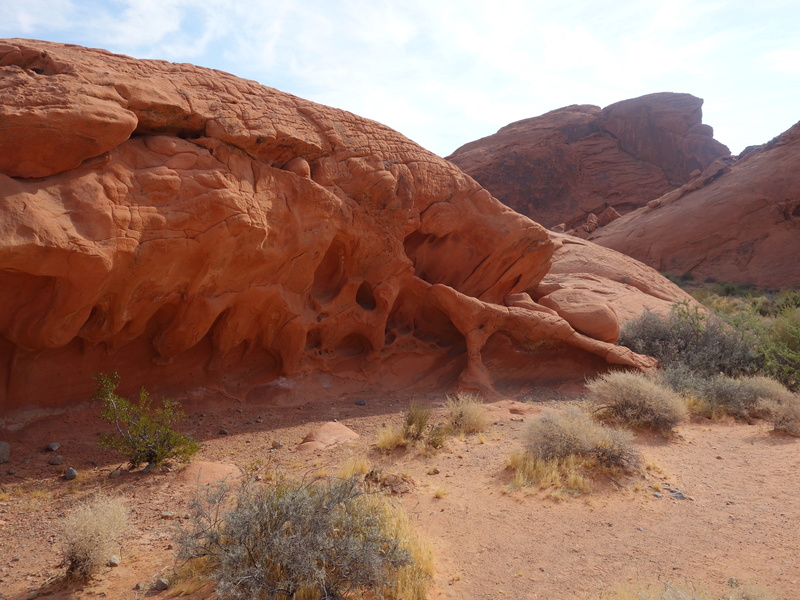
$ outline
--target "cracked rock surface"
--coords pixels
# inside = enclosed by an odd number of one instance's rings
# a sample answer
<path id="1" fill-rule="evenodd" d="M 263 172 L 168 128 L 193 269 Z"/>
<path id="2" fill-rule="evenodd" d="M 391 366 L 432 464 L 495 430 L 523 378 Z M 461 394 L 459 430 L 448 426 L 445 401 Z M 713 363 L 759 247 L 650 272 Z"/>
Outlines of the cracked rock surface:
<path id="1" fill-rule="evenodd" d="M 77 46 L 25 40 L 0 40 L 0 397 L 0 414 L 33 407 L 62 408 L 91 397 L 94 372 L 119 371 L 124 394 L 145 386 L 155 393 L 217 394 L 230 399 L 287 402 L 349 392 L 433 390 L 457 385 L 485 389 L 516 379 L 582 378 L 616 365 L 648 370 L 654 361 L 612 344 L 621 323 L 647 308 L 662 311 L 686 295 L 651 270 L 616 253 L 567 236 L 558 236 L 503 205 L 454 165 L 430 153 L 386 126 L 223 73 L 190 65 L 141 60 Z"/>

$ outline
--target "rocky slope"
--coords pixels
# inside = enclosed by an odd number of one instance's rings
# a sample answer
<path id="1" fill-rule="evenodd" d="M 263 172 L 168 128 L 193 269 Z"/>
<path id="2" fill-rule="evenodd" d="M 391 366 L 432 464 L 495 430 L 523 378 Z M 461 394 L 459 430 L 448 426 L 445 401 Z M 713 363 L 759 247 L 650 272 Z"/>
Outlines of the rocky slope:
<path id="1" fill-rule="evenodd" d="M 119 370 L 126 394 L 144 385 L 155 392 L 273 402 L 319 400 L 326 395 L 444 388 L 453 384 L 485 388 L 513 379 L 536 380 L 585 376 L 614 364 L 648 369 L 653 361 L 611 345 L 621 322 L 647 305 L 666 310 L 672 300 L 685 296 L 653 272 L 607 250 L 603 273 L 592 260 L 571 259 L 595 247 L 552 238 L 542 227 L 502 205 L 452 164 L 429 153 L 393 130 L 343 111 L 321 106 L 228 74 L 184 64 L 137 60 L 103 51 L 37 41 L 3 40 L 0 46 L 0 414 L 32 407 L 63 407 L 89 397 L 94 372 Z M 553 261 L 575 267 L 550 271 Z"/>
<path id="2" fill-rule="evenodd" d="M 466 144 L 447 158 L 474 178 L 502 202 L 550 228 L 563 223 L 563 229 L 586 233 L 583 227 L 589 218 L 589 229 L 609 221 L 619 213 L 624 214 L 688 182 L 695 171 L 702 171 L 716 159 L 730 154 L 728 148 L 714 140 L 712 127 L 702 124 L 702 100 L 688 94 L 658 93 L 619 102 L 602 109 L 591 105 L 574 105 L 507 125 L 491 136 Z"/>
<path id="3" fill-rule="evenodd" d="M 642 261 L 660 271 L 676 274 L 688 273 L 701 280 L 706 278 L 773 288 L 800 287 L 800 194 L 800 122 L 770 143 L 746 152 L 737 161 L 723 160 L 716 162 L 686 185 L 595 231 L 590 237 L 597 243 L 616 249 Z"/>

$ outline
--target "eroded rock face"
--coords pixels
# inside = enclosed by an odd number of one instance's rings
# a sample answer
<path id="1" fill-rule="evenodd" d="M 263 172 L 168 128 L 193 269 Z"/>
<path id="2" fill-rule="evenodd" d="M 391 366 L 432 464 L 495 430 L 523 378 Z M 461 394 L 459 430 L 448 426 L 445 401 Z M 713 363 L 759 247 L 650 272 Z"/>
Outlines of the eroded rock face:
<path id="1" fill-rule="evenodd" d="M 646 206 L 594 231 L 589 238 L 600 244 L 618 250 L 650 265 L 659 271 L 680 274 L 690 273 L 698 280 L 712 279 L 781 289 L 800 286 L 800 188 L 800 122 L 770 143 L 748 152 L 735 161 L 722 159 L 714 163 L 684 186 L 652 201 Z"/>
<path id="2" fill-rule="evenodd" d="M 547 227 L 562 225 L 561 229 L 584 236 L 588 233 L 583 226 L 590 214 L 601 215 L 610 207 L 621 214 L 629 212 L 689 181 L 694 171 L 704 169 L 719 157 L 731 155 L 727 147 L 713 139 L 712 127 L 702 124 L 702 100 L 688 94 L 658 93 L 616 103 L 605 108 L 589 105 L 574 105 L 507 125 L 491 136 L 466 144 L 447 157 L 504 203 Z"/>
<path id="3" fill-rule="evenodd" d="M 613 324 L 599 332 L 581 325 L 585 319 L 548 289 L 587 288 L 595 305 L 606 281 L 602 276 L 584 285 L 580 274 L 547 282 L 554 251 L 566 243 L 502 204 L 450 163 L 430 154 L 388 127 L 219 72 L 192 66 L 137 60 L 100 51 L 43 42 L 8 40 L 0 42 L 0 74 L 5 148 L 0 177 L 0 413 L 28 406 L 60 407 L 90 397 L 95 372 L 119 371 L 126 394 L 145 384 L 152 392 L 190 396 L 217 393 L 230 398 L 274 402 L 316 399 L 327 393 L 434 389 L 454 385 L 488 388 L 507 379 L 581 378 L 614 364 L 646 369 L 654 362 L 611 344 Z M 640 310 L 652 297 L 626 286 Z M 554 309 L 535 301 L 550 295 Z"/>

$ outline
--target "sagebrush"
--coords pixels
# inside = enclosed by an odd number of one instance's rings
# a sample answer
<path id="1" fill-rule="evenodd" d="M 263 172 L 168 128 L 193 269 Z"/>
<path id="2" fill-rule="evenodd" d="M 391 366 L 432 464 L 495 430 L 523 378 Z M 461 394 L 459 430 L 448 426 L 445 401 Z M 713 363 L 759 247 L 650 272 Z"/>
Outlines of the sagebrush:
<path id="1" fill-rule="evenodd" d="M 578 407 L 568 407 L 558 411 L 550 411 L 531 423 L 526 431 L 524 452 L 512 455 L 508 464 L 515 472 L 515 485 L 537 484 L 541 487 L 561 487 L 576 493 L 589 490 L 590 485 L 587 476 L 592 472 L 598 470 L 619 474 L 629 473 L 639 468 L 639 455 L 632 445 L 632 436 L 629 432 L 614 429 L 597 422 Z"/>
<path id="2" fill-rule="evenodd" d="M 117 372 L 110 375 L 100 373 L 94 376 L 98 386 L 95 397 L 103 402 L 102 418 L 115 426 L 115 432 L 102 434 L 98 442 L 101 447 L 110 448 L 125 456 L 132 468 L 136 468 L 145 463 L 155 466 L 169 460 L 188 461 L 200 448 L 199 444 L 190 437 L 174 429 L 175 424 L 186 418 L 178 401 L 164 400 L 161 408 L 155 408 L 149 395 L 143 387 L 140 392 L 138 402 L 134 402 L 115 394 L 121 380 Z"/>
<path id="3" fill-rule="evenodd" d="M 384 495 L 364 492 L 363 478 L 350 477 L 311 484 L 285 481 L 270 487 L 246 482 L 236 494 L 224 486 L 212 488 L 194 502 L 189 526 L 180 537 L 180 554 L 184 559 L 210 559 L 219 594 L 234 599 L 342 599 L 369 592 L 375 598 L 425 599 L 432 570 L 431 550 L 415 536 L 403 512 L 390 504 Z"/>
<path id="4" fill-rule="evenodd" d="M 626 469 L 638 466 L 638 454 L 632 446 L 632 437 L 630 433 L 605 426 L 595 421 L 578 407 L 568 407 L 560 411 L 551 411 L 531 423 L 526 433 L 526 449 L 533 457 L 545 460 L 566 458 L 571 455 L 592 460 L 602 467 Z"/>
<path id="5" fill-rule="evenodd" d="M 626 371 L 613 371 L 602 375 L 587 383 L 587 387 L 595 398 L 595 410 L 601 417 L 636 428 L 646 428 L 662 434 L 669 433 L 675 426 L 686 418 L 687 412 L 685 404 L 681 396 L 671 389 L 641 373 Z"/>
<path id="6" fill-rule="evenodd" d="M 447 416 L 447 426 L 453 433 L 462 434 L 471 434 L 483 431 L 490 425 L 490 419 L 485 408 L 478 398 L 470 393 L 460 392 L 454 396 L 448 396 L 445 408 Z"/>
<path id="7" fill-rule="evenodd" d="M 62 556 L 62 566 L 66 567 L 66 576 L 71 579 L 86 580 L 92 577 L 103 566 L 118 547 L 118 541 L 128 527 L 128 509 L 120 499 L 99 495 L 91 501 L 72 510 L 64 519 L 62 525 L 64 540 Z"/>

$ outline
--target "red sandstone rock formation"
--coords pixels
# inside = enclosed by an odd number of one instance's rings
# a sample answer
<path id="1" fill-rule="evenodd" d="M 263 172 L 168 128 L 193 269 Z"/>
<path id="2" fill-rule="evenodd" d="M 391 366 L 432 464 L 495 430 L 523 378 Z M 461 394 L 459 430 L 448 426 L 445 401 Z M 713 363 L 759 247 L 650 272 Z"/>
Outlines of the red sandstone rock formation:
<path id="1" fill-rule="evenodd" d="M 658 93 L 616 103 L 603 109 L 590 105 L 574 105 L 505 126 L 494 135 L 466 144 L 447 158 L 463 169 L 502 202 L 548 227 L 564 224 L 562 229 L 586 233 L 580 226 L 585 225 L 589 214 L 599 215 L 609 207 L 623 215 L 689 181 L 694 171 L 704 169 L 716 159 L 731 154 L 726 147 L 713 139 L 712 127 L 702 124 L 702 100 L 688 94 Z"/>
<path id="2" fill-rule="evenodd" d="M 595 242 L 623 252 L 650 265 L 659 271 L 677 274 L 691 273 L 698 280 L 711 279 L 776 288 L 800 287 L 800 177 L 800 122 L 770 143 L 744 154 L 736 161 L 718 160 L 686 185 L 595 231 L 591 237 Z"/>
<path id="3" fill-rule="evenodd" d="M 655 303 L 662 311 L 682 293 L 653 272 L 609 251 L 604 273 L 593 259 L 572 261 L 568 238 L 552 240 L 542 227 L 505 207 L 452 164 L 429 153 L 386 126 L 216 71 L 158 61 L 140 61 L 98 50 L 34 41 L 0 41 L 0 128 L 3 147 L 0 180 L 0 414 L 27 406 L 60 407 L 89 397 L 94 372 L 119 370 L 126 393 L 142 385 L 162 394 L 180 390 L 189 398 L 210 393 L 254 401 L 314 400 L 327 393 L 435 389 L 454 384 L 485 387 L 508 380 L 541 380 L 585 376 L 614 364 L 648 369 L 654 361 L 610 344 L 621 320 Z M 556 265 L 578 265 L 578 271 L 550 267 L 555 252 Z M 591 256 L 593 246 L 582 242 L 580 250 Z M 659 285 L 670 290 L 652 296 Z M 620 277 L 635 270 L 627 284 Z"/>

